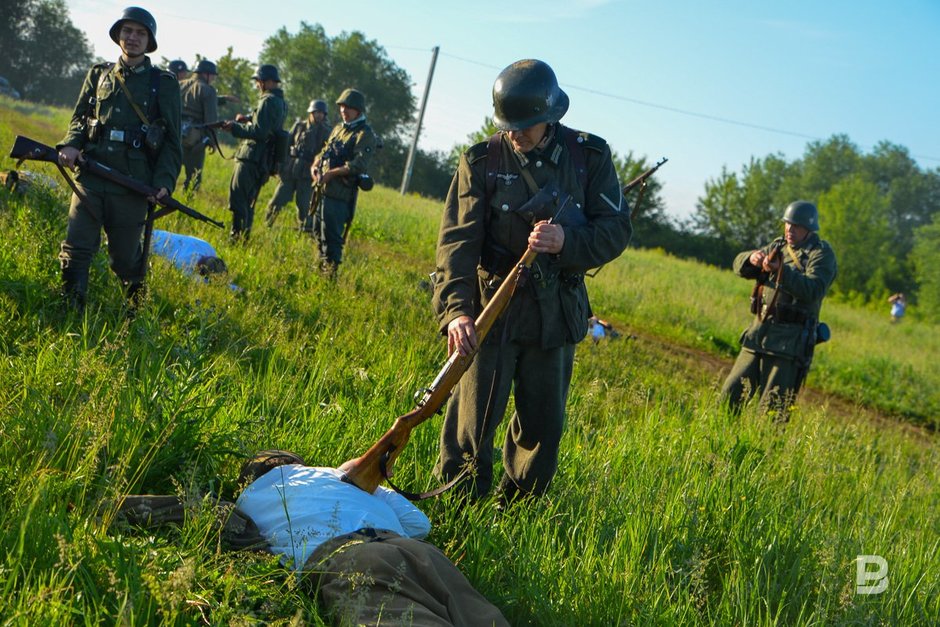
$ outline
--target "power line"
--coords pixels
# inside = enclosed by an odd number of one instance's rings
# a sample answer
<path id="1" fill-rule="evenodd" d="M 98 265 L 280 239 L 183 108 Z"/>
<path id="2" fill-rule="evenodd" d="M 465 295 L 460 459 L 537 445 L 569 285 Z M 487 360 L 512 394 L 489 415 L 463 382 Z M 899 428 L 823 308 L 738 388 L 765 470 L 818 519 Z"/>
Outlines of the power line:
<path id="1" fill-rule="evenodd" d="M 567 88 L 641 106 L 662 110 L 716 122 L 748 128 L 815 141 L 823 141 L 823 138 L 805 133 L 758 124 L 689 110 L 662 104 L 619 95 L 579 86 L 568 83 L 559 83 Z M 504 68 L 498 68 L 491 65 L 462 57 L 442 52 L 442 55 L 467 63 L 500 71 Z M 940 157 L 912 154 L 911 156 L 919 159 L 940 162 Z"/>

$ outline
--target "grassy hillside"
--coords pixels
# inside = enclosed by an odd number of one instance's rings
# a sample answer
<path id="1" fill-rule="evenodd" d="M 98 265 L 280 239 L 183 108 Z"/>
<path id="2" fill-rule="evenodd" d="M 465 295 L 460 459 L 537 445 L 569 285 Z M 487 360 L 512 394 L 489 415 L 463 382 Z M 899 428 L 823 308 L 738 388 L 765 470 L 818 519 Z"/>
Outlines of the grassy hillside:
<path id="1" fill-rule="evenodd" d="M 314 246 L 291 229 L 289 214 L 272 230 L 259 223 L 247 247 L 229 247 L 224 231 L 174 215 L 157 226 L 213 242 L 242 291 L 193 282 L 159 259 L 152 260 L 150 301 L 135 321 L 124 320 L 119 289 L 103 254 L 95 260 L 87 315 L 63 314 L 56 297 L 58 244 L 65 232 L 65 187 L 24 197 L 0 190 L 0 417 L 0 618 L 12 624 L 112 623 L 321 624 L 317 609 L 272 557 L 222 552 L 209 514 L 200 510 L 180 528 L 145 532 L 112 522 L 114 498 L 127 493 L 178 493 L 198 503 L 202 494 L 229 494 L 241 458 L 261 447 L 290 448 L 317 464 L 335 465 L 362 453 L 412 402 L 413 392 L 429 383 L 445 358 L 422 283 L 432 266 L 439 205 L 379 188 L 363 195 L 340 279 L 334 286 L 317 275 Z M 820 348 L 805 400 L 786 427 L 773 426 L 749 409 L 736 419 L 719 409 L 715 394 L 747 319 L 748 284 L 726 273 L 652 252 L 631 250 L 588 283 L 596 311 L 625 332 L 620 340 L 579 347 L 559 474 L 546 500 L 499 515 L 487 501 L 467 508 L 445 497 L 422 505 L 435 526 L 431 537 L 513 624 L 568 625 L 657 624 L 931 624 L 940 613 L 940 498 L 940 453 L 934 433 L 907 424 L 938 424 L 937 328 L 908 323 L 892 326 L 880 316 L 827 302 L 823 310 L 835 340 Z M 67 117 L 58 111 L 0 102 L 0 146 L 5 154 L 15 130 L 53 144 Z M 440 417 L 419 428 L 397 466 L 398 480 L 415 489 L 430 486 Z M 210 155 L 203 191 L 188 200 L 192 207 L 224 221 L 230 163 Z M 889 586 L 882 595 L 855 595 L 857 555 L 882 555 L 889 564 Z M 258 204 L 261 213 L 274 187 L 270 183 Z M 889 420 L 870 419 L 873 409 L 891 415 Z"/>

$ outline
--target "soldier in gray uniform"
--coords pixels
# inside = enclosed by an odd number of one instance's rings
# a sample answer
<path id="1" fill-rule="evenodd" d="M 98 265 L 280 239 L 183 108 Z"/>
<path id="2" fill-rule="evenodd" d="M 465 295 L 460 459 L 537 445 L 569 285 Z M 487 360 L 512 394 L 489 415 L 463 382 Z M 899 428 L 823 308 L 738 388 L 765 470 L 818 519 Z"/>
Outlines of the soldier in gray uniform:
<path id="1" fill-rule="evenodd" d="M 248 240 L 254 217 L 254 205 L 261 188 L 269 176 L 271 143 L 275 141 L 275 133 L 281 130 L 286 119 L 287 109 L 277 67 L 267 63 L 258 67 L 253 77 L 260 96 L 255 110 L 249 117 L 239 113 L 234 122 L 228 120 L 222 128 L 231 132 L 233 136 L 243 140 L 235 154 L 236 163 L 230 185 L 229 208 L 232 213 L 231 236 L 233 240 Z"/>
<path id="2" fill-rule="evenodd" d="M 327 121 L 327 103 L 322 100 L 311 100 L 307 110 L 308 116 L 306 120 L 297 119 L 291 132 L 291 140 L 290 157 L 281 171 L 279 177 L 280 181 L 268 206 L 266 221 L 269 227 L 273 225 L 280 210 L 294 197 L 297 207 L 298 225 L 301 231 L 313 235 L 313 218 L 310 208 L 312 193 L 312 180 L 310 171 L 313 161 L 321 151 L 332 129 Z"/>
<path id="3" fill-rule="evenodd" d="M 809 369 L 815 345 L 828 338 L 820 336 L 819 316 L 822 302 L 837 273 L 836 257 L 830 245 L 818 237 L 819 221 L 816 205 L 806 201 L 795 201 L 784 212 L 785 236 L 777 239 L 761 249 L 744 251 L 736 256 L 732 268 L 739 277 L 757 281 L 767 289 L 756 289 L 752 301 L 753 322 L 743 333 L 741 339 L 742 348 L 722 389 L 723 398 L 735 412 L 755 393 L 759 394 L 761 409 L 780 421 L 787 421 L 790 408 Z"/>
<path id="4" fill-rule="evenodd" d="M 368 168 L 377 147 L 377 137 L 365 120 L 366 103 L 364 94 L 355 89 L 346 88 L 335 103 L 339 106 L 342 122 L 334 127 L 321 153 L 317 156 L 311 169 L 314 184 L 320 186 L 317 235 L 319 242 L 321 271 L 329 277 L 335 279 L 342 256 L 348 230 L 354 217 L 360 182 L 363 176 L 368 174 Z"/>
<path id="5" fill-rule="evenodd" d="M 174 76 L 153 66 L 146 53 L 157 50 L 155 19 L 150 13 L 140 7 L 129 7 L 110 29 L 110 37 L 122 49 L 117 63 L 100 63 L 93 66 L 85 77 L 66 136 L 58 145 L 60 165 L 71 168 L 86 155 L 120 172 L 159 189 L 156 199 L 172 194 L 181 165 L 179 85 Z M 142 235 L 150 199 L 135 194 L 123 187 L 82 171 L 76 179 L 81 194 L 72 196 L 66 239 L 62 242 L 60 256 L 64 293 L 70 306 L 80 310 L 85 305 L 91 259 L 100 247 L 102 226 L 107 234 L 110 267 L 123 283 L 130 305 L 134 307 L 142 294 L 145 275 Z"/>
<path id="6" fill-rule="evenodd" d="M 198 64 L 193 75 L 181 84 L 182 112 L 182 129 L 183 165 L 185 173 L 183 188 L 195 191 L 200 187 L 206 149 L 209 138 L 206 130 L 197 127 L 195 125 L 215 123 L 218 119 L 218 97 L 216 89 L 212 85 L 218 73 L 216 64 L 203 58 Z"/>
<path id="7" fill-rule="evenodd" d="M 450 352 L 478 353 L 448 403 L 441 435 L 437 474 L 446 481 L 457 475 L 467 458 L 476 462 L 471 496 L 479 497 L 490 491 L 493 475 L 493 440 L 513 391 L 516 409 L 507 428 L 502 454 L 505 472 L 499 486 L 502 503 L 526 495 L 541 495 L 555 475 L 576 345 L 585 337 L 591 312 L 583 273 L 619 257 L 633 235 L 629 209 L 624 201 L 608 144 L 599 137 L 565 127 L 558 123 L 569 107 L 569 98 L 559 87 L 553 70 L 541 60 L 523 60 L 506 67 L 493 85 L 494 122 L 500 132 L 462 154 L 450 188 L 439 233 L 433 303 Z M 474 321 L 528 247 L 539 253 L 523 286 L 518 287 L 507 310 L 478 347 Z M 540 209 L 525 205 L 538 191 L 550 189 L 559 202 Z"/>

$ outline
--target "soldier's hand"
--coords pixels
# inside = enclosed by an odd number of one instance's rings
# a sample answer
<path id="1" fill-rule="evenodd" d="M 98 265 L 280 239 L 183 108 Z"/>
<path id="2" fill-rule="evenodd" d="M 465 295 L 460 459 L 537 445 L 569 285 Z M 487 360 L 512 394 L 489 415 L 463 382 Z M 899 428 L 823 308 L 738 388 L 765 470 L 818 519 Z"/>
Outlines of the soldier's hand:
<path id="1" fill-rule="evenodd" d="M 534 251 L 540 253 L 545 253 L 556 254 L 560 253 L 563 247 L 565 238 L 564 230 L 562 226 L 557 224 L 553 224 L 548 221 L 541 221 L 536 224 L 528 239 L 528 245 Z"/>
<path id="2" fill-rule="evenodd" d="M 222 122 L 221 129 L 226 131 L 230 131 L 233 125 L 233 121 L 231 120 L 226 120 Z"/>
<path id="3" fill-rule="evenodd" d="M 477 338 L 473 319 L 469 316 L 460 316 L 449 323 L 447 331 L 448 341 L 448 357 L 456 350 L 462 356 L 468 355 L 477 348 Z"/>
<path id="4" fill-rule="evenodd" d="M 169 196 L 169 193 L 167 189 L 162 186 L 155 195 L 148 197 L 148 201 L 152 203 L 156 203 L 161 200 Z"/>
<path id="5" fill-rule="evenodd" d="M 63 146 L 58 153 L 58 160 L 61 165 L 70 169 L 74 170 L 77 162 L 79 161 L 81 153 L 78 149 L 71 146 Z"/>
<path id="6" fill-rule="evenodd" d="M 243 114 L 240 113 L 235 115 L 235 122 L 242 123 L 244 123 L 250 121 L 249 117 Z"/>
<path id="7" fill-rule="evenodd" d="M 763 262 L 766 256 L 763 252 L 759 250 L 754 250 L 751 254 L 749 258 L 749 263 L 753 266 L 759 268 L 763 266 Z"/>
<path id="8" fill-rule="evenodd" d="M 762 265 L 762 269 L 766 272 L 775 272 L 779 269 L 781 264 L 781 260 L 779 256 L 776 256 L 772 258 L 768 256 L 763 258 Z"/>

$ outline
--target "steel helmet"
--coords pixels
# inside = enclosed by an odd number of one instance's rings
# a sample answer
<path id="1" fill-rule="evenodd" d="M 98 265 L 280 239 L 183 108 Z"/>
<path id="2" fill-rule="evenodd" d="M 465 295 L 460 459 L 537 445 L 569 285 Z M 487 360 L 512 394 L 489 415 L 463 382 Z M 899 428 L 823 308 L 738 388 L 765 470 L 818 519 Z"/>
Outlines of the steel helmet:
<path id="1" fill-rule="evenodd" d="M 543 122 L 554 123 L 561 119 L 569 108 L 569 97 L 559 86 L 555 74 L 549 65 L 539 60 L 525 59 L 514 63 L 505 68 L 498 76 L 493 87 L 494 122 L 497 128 L 505 131 L 525 129 Z"/>
<path id="2" fill-rule="evenodd" d="M 325 114 L 328 113 L 327 104 L 325 101 L 316 99 L 318 100 L 311 100 L 308 107 L 307 112 L 312 113 L 317 111 L 321 112 Z"/>
<path id="3" fill-rule="evenodd" d="M 142 8 L 133 6 L 125 8 L 121 18 L 114 23 L 109 31 L 109 35 L 114 42 L 119 44 L 119 35 L 122 24 L 126 21 L 133 21 L 141 24 L 148 30 L 149 34 L 148 44 L 146 52 L 152 52 L 157 49 L 156 32 L 156 23 L 154 18 L 149 12 Z"/>
<path id="4" fill-rule="evenodd" d="M 177 74 L 181 72 L 187 72 L 188 70 L 187 64 L 182 60 L 175 60 L 168 63 L 168 68 L 170 72 Z"/>
<path id="5" fill-rule="evenodd" d="M 365 114 L 366 106 L 365 96 L 358 90 L 351 88 L 346 88 L 341 94 L 335 103 L 338 105 L 344 105 L 348 107 L 353 108 Z"/>
<path id="6" fill-rule="evenodd" d="M 259 65 L 255 73 L 252 77 L 253 79 L 262 81 L 271 80 L 279 83 L 282 81 L 279 77 L 278 69 L 275 65 L 267 64 Z"/>
<path id="7" fill-rule="evenodd" d="M 214 75 L 218 75 L 217 67 L 215 63 L 205 59 L 200 60 L 195 69 L 195 73 L 201 73 Z"/>
<path id="8" fill-rule="evenodd" d="M 785 210 L 782 220 L 787 223 L 793 224 L 804 227 L 811 231 L 819 231 L 818 211 L 816 206 L 810 202 L 801 200 L 790 203 Z"/>

